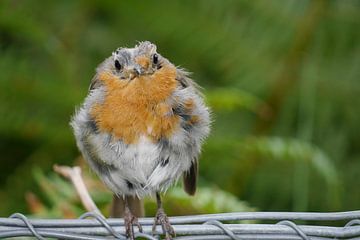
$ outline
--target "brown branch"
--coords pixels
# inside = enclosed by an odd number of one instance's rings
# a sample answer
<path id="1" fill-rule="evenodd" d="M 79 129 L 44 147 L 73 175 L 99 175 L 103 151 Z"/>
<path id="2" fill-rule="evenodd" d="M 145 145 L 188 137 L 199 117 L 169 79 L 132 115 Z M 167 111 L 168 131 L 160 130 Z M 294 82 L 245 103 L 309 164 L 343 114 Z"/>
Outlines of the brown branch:
<path id="1" fill-rule="evenodd" d="M 81 175 L 81 168 L 77 166 L 73 167 L 65 166 L 54 165 L 53 167 L 54 171 L 66 178 L 70 180 L 74 186 L 76 191 L 77 192 L 84 207 L 87 211 L 90 211 L 100 213 L 99 209 L 97 207 L 89 194 Z"/>

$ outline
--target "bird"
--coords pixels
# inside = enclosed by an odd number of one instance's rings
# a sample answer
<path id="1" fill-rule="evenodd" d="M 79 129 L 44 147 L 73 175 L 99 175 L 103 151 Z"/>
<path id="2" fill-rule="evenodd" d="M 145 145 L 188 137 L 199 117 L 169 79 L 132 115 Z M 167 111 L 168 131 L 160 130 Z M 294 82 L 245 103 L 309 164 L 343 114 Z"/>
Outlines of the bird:
<path id="1" fill-rule="evenodd" d="M 157 224 L 161 225 L 165 239 L 173 239 L 175 233 L 163 208 L 161 196 L 168 188 L 182 178 L 185 192 L 191 195 L 195 194 L 198 175 L 199 157 L 202 146 L 210 131 L 211 119 L 210 109 L 205 103 L 204 97 L 198 84 L 193 81 L 187 71 L 176 66 L 158 52 L 155 44 L 148 41 L 143 41 L 136 44 L 134 48 L 119 47 L 96 68 L 96 72 L 91 81 L 88 93 L 83 102 L 72 117 L 70 124 L 72 126 L 77 146 L 90 167 L 113 193 L 124 200 L 124 219 L 127 237 L 134 240 L 134 228 L 135 224 L 142 230 L 137 218 L 131 211 L 129 207 L 129 199 L 134 197 L 141 199 L 147 195 L 156 196 L 157 210 L 153 227 L 153 234 Z"/>

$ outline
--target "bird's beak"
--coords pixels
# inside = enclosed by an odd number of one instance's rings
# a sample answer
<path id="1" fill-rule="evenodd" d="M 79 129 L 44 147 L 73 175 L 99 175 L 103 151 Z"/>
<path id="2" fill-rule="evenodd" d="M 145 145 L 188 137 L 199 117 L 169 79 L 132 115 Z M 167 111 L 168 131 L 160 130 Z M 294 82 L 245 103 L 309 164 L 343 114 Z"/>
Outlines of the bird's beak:
<path id="1" fill-rule="evenodd" d="M 140 66 L 135 66 L 129 70 L 129 76 L 130 80 L 132 80 L 142 74 L 143 72 Z"/>

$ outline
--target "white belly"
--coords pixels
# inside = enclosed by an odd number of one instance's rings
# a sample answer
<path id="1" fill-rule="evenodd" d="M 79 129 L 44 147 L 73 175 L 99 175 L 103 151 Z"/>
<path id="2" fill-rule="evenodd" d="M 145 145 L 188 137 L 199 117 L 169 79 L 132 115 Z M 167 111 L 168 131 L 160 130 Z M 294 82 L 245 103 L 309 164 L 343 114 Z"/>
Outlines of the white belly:
<path id="1" fill-rule="evenodd" d="M 136 195 L 141 196 L 158 191 L 164 191 L 174 182 L 191 166 L 191 157 L 184 153 L 181 148 L 177 138 L 176 140 L 178 145 L 174 146 L 171 142 L 160 141 L 159 143 L 154 143 L 145 137 L 141 137 L 137 143 L 128 145 L 118 140 L 114 142 L 108 134 L 90 134 L 87 141 L 89 145 L 92 157 L 88 159 L 93 168 L 99 175 L 108 187 L 117 194 L 124 195 Z M 99 163 L 101 166 L 99 169 Z"/>

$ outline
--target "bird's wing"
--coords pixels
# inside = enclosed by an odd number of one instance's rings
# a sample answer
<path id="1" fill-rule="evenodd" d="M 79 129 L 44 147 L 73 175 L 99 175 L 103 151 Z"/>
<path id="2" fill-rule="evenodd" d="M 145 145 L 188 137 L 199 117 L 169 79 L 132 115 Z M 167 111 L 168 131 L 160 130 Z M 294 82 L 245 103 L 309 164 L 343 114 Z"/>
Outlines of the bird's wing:
<path id="1" fill-rule="evenodd" d="M 197 178 L 198 172 L 198 161 L 199 160 L 195 159 L 192 162 L 192 163 L 189 170 L 184 173 L 183 178 L 184 188 L 185 192 L 189 194 L 190 195 L 194 195 L 196 191 Z"/>
<path id="2" fill-rule="evenodd" d="M 198 167 L 199 165 L 198 160 L 198 156 L 195 156 L 188 171 L 184 172 L 183 177 L 183 184 L 185 192 L 190 195 L 194 195 L 196 191 L 197 178 L 198 174 Z M 180 89 L 188 89 L 188 93 L 193 96 L 198 96 L 202 97 L 202 92 L 201 94 L 200 88 L 189 76 L 190 74 L 183 69 L 177 68 L 177 75 L 176 79 L 179 83 Z M 185 122 L 183 126 L 185 129 L 193 127 L 193 123 L 189 122 L 193 115 L 192 110 L 189 111 L 180 105 L 174 108 L 175 112 L 174 113 L 179 115 Z M 196 107 L 201 108 L 201 112 L 207 111 L 202 105 L 197 102 Z M 200 131 L 204 131 L 203 127 L 202 125 Z M 187 99 L 183 99 L 184 101 Z"/>
<path id="3" fill-rule="evenodd" d="M 98 74 L 96 74 L 92 79 L 89 87 L 89 91 L 93 90 L 100 87 L 102 84 L 98 77 Z"/>

